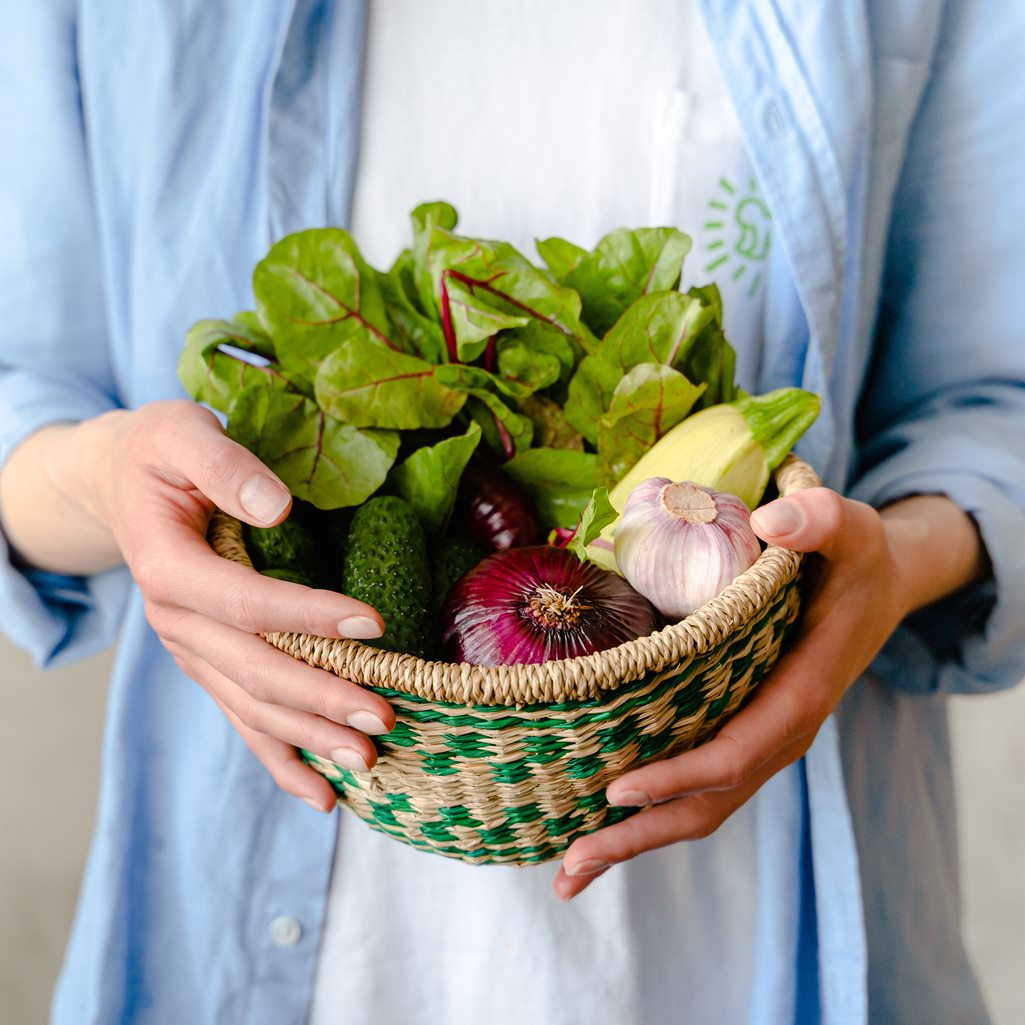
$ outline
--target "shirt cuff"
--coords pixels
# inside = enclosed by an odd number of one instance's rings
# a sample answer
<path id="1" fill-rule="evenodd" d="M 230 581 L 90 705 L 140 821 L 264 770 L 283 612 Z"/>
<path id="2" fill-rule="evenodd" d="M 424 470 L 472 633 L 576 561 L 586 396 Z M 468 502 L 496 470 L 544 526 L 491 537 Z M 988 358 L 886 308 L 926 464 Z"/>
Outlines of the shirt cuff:
<path id="1" fill-rule="evenodd" d="M 879 507 L 913 494 L 943 494 L 974 519 L 994 570 L 991 577 L 909 616 L 884 646 L 871 667 L 891 686 L 910 693 L 966 693 L 995 691 L 1016 685 L 1025 675 L 1025 552 L 1025 498 L 985 471 L 993 465 L 992 452 L 971 454 L 969 442 L 962 453 L 952 453 L 949 446 L 938 442 L 934 445 L 914 445 L 878 465 L 848 491 L 851 497 Z"/>
<path id="2" fill-rule="evenodd" d="M 15 644 L 27 650 L 38 667 L 62 665 L 106 648 L 117 635 L 129 593 L 131 577 L 124 566 L 86 577 L 62 575 L 24 567 L 14 556 L 7 541 L 0 530 L 0 627 Z M 0 468 L 19 444 L 40 428 L 55 422 L 77 422 L 117 408 L 116 401 L 88 382 L 13 370 L 0 374 Z"/>

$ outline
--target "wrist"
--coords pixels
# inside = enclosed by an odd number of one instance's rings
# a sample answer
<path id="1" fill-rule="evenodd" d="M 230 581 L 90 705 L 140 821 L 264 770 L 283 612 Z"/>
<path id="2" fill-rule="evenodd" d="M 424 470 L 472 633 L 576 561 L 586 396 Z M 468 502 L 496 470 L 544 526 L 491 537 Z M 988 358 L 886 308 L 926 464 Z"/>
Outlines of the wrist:
<path id="1" fill-rule="evenodd" d="M 14 450 L 0 475 L 0 510 L 8 540 L 23 562 L 40 569 L 69 574 L 87 574 L 109 568 L 123 560 L 110 521 L 113 455 L 116 438 L 116 417 L 125 415 L 119 412 L 76 423 L 53 423 L 30 435 Z"/>
<path id="2" fill-rule="evenodd" d="M 62 467 L 61 478 L 67 482 L 63 489 L 68 501 L 78 503 L 83 514 L 95 529 L 110 531 L 116 504 L 115 493 L 115 461 L 119 446 L 124 444 L 124 427 L 131 414 L 128 410 L 114 410 L 72 426 L 75 436 L 71 444 L 63 448 L 62 456 L 74 464 Z M 61 487 L 59 479 L 53 485 Z"/>
<path id="3" fill-rule="evenodd" d="M 974 520 L 944 495 L 935 494 L 909 496 L 885 507 L 880 511 L 895 566 L 896 584 L 906 614 L 945 598 L 983 579 L 989 571 L 988 557 Z"/>

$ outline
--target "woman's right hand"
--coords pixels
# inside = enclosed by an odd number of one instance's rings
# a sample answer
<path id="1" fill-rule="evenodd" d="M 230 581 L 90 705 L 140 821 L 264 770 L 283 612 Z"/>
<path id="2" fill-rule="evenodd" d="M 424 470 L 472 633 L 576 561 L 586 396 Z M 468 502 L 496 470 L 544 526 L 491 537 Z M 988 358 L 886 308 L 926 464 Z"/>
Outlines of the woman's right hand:
<path id="1" fill-rule="evenodd" d="M 371 638 L 381 635 L 382 619 L 372 607 L 340 594 L 273 579 L 216 555 L 205 541 L 207 527 L 215 506 L 252 525 L 266 527 L 284 520 L 292 502 L 286 487 L 250 452 L 226 437 L 214 414 L 191 402 L 171 400 L 108 414 L 89 423 L 100 457 L 93 464 L 95 515 L 105 523 L 144 597 L 147 620 L 181 669 L 208 692 L 281 788 L 323 811 L 332 811 L 337 801 L 329 783 L 300 760 L 296 747 L 302 747 L 351 769 L 362 770 L 374 764 L 376 751 L 368 736 L 387 732 L 395 723 L 389 704 L 373 692 L 283 654 L 256 635 L 260 632 L 291 631 L 329 637 Z"/>

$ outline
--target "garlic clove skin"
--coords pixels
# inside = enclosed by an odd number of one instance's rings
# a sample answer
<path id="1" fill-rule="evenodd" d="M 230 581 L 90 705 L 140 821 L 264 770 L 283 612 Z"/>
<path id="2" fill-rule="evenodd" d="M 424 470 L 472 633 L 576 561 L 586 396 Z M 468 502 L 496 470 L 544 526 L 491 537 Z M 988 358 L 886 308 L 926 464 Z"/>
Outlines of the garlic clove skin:
<path id="1" fill-rule="evenodd" d="M 674 620 L 682 619 L 719 593 L 757 560 L 762 548 L 751 527 L 749 510 L 741 498 L 687 481 L 677 483 L 661 476 L 640 482 L 630 494 L 615 532 L 615 559 L 621 573 L 634 588 L 650 600 L 663 615 Z"/>

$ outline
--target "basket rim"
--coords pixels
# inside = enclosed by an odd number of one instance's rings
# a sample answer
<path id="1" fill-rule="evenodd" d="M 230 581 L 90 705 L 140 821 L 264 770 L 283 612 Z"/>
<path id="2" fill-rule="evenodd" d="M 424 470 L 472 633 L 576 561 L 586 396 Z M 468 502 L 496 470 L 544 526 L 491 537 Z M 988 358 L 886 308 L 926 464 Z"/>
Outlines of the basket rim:
<path id="1" fill-rule="evenodd" d="M 356 683 L 395 691 L 410 697 L 449 704 L 516 707 L 594 700 L 635 680 L 705 654 L 751 620 L 757 618 L 797 576 L 803 558 L 800 553 L 769 545 L 755 563 L 718 595 L 685 618 L 654 633 L 590 655 L 535 664 L 485 666 L 424 660 L 412 655 L 381 650 L 358 641 L 284 632 L 267 633 L 259 635 L 277 648 Z M 242 540 L 240 521 L 218 510 L 211 521 L 210 541 L 218 555 L 252 567 Z M 808 464 L 791 453 L 773 474 L 781 497 L 819 484 L 819 478 Z"/>

